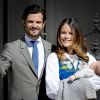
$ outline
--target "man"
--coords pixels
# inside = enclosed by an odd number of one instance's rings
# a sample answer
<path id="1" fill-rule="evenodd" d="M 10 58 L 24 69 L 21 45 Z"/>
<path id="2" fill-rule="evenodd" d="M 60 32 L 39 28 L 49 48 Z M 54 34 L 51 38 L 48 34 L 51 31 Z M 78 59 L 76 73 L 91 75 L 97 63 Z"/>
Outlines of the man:
<path id="1" fill-rule="evenodd" d="M 0 73 L 1 77 L 5 76 L 7 72 L 10 74 L 10 100 L 38 100 L 39 87 L 41 82 L 41 78 L 43 74 L 45 62 L 48 55 L 51 51 L 51 44 L 48 42 L 42 39 L 41 36 L 42 31 L 45 25 L 46 18 L 45 14 L 43 10 L 40 6 L 36 5 L 29 5 L 24 11 L 22 17 L 23 25 L 25 30 L 25 34 L 23 38 L 10 43 L 5 44 L 4 49 L 1 54 L 0 57 Z M 38 65 L 36 66 L 34 62 L 34 60 L 32 60 L 34 51 L 35 51 L 34 44 L 37 44 L 37 48 L 38 54 L 36 57 L 38 57 Z M 35 67 L 38 67 L 36 70 Z M 33 43 L 34 42 L 36 43 Z"/>

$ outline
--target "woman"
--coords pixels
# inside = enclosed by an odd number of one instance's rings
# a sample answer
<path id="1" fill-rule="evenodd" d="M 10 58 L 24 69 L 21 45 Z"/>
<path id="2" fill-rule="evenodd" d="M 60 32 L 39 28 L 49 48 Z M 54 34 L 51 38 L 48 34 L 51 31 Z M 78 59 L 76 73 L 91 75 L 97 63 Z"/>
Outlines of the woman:
<path id="1" fill-rule="evenodd" d="M 56 96 L 58 92 L 59 86 L 60 81 L 67 79 L 68 82 L 73 81 L 77 79 L 83 78 L 90 77 L 94 75 L 94 71 L 88 67 L 94 61 L 96 61 L 94 57 L 88 53 L 87 52 L 87 48 L 84 43 L 84 41 L 81 30 L 76 19 L 71 18 L 67 18 L 63 20 L 59 26 L 57 34 L 57 47 L 56 51 L 50 54 L 47 59 L 46 72 L 46 91 L 49 98 L 54 99 L 55 99 Z"/>

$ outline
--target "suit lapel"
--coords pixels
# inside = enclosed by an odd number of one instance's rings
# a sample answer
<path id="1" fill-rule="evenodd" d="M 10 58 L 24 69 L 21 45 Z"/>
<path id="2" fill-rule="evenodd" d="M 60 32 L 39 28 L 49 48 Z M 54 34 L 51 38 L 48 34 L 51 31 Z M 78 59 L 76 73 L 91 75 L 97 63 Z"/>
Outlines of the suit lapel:
<path id="1" fill-rule="evenodd" d="M 34 66 L 30 55 L 27 47 L 25 41 L 21 41 L 20 44 L 20 46 L 22 53 L 29 64 L 31 66 L 29 66 L 32 70 L 34 73 Z"/>
<path id="2" fill-rule="evenodd" d="M 44 56 L 44 61 L 45 63 L 48 55 L 49 54 L 51 53 L 51 45 L 49 45 L 43 40 L 44 51 L 45 57 Z"/>

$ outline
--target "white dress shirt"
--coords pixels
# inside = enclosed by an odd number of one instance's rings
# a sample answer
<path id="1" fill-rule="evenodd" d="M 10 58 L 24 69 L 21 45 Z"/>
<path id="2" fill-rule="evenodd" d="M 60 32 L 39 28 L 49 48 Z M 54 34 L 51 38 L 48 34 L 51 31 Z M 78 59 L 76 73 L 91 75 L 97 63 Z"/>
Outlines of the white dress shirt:
<path id="1" fill-rule="evenodd" d="M 46 92 L 49 98 L 54 99 L 57 94 L 57 92 L 59 88 L 59 81 L 60 83 L 59 74 L 59 64 L 57 56 L 55 53 L 51 53 L 48 57 L 47 59 L 46 70 Z M 96 76 L 93 76 L 90 80 L 90 81 L 93 85 L 95 88 L 96 84 L 97 83 L 95 82 L 99 80 L 98 84 L 99 83 L 100 85 L 100 76 L 98 79 L 98 76 L 94 75 Z M 88 64 L 90 65 L 92 63 L 96 61 L 96 60 L 93 56 L 88 53 L 86 54 L 89 56 L 89 60 Z M 99 88 L 100 90 L 100 86 L 99 84 Z"/>
<path id="2" fill-rule="evenodd" d="M 38 51 L 39 56 L 38 54 L 39 61 L 38 72 L 38 80 L 40 77 L 41 73 L 44 66 L 44 49 L 43 44 L 40 36 L 37 40 L 38 42 L 37 46 L 38 48 L 39 53 Z M 30 54 L 30 55 L 32 59 L 32 52 L 33 46 L 30 41 L 35 41 L 30 38 L 25 34 L 25 40 Z"/>

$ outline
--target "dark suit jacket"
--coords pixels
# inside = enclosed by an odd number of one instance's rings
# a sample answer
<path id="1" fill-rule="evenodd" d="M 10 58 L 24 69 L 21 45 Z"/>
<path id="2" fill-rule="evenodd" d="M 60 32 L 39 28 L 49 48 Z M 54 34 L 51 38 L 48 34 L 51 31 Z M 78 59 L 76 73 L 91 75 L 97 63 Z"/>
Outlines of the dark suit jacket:
<path id="1" fill-rule="evenodd" d="M 33 69 L 34 67 L 34 65 L 30 56 L 28 49 L 24 40 L 20 39 L 19 40 L 9 43 L 7 43 L 4 47 L 4 49 L 1 54 L 0 59 L 0 74 L 2 78 L 6 73 L 8 71 L 10 76 L 8 77 L 11 78 L 7 80 L 10 80 L 10 85 L 9 83 L 10 87 L 9 89 L 10 91 L 10 100 L 37 100 L 37 92 L 35 91 L 40 90 L 37 88 L 39 88 L 41 80 L 42 75 L 42 73 L 40 78 L 38 81 Z M 49 53 L 50 55 L 51 49 L 51 44 L 48 42 L 44 40 L 42 40 L 44 46 L 45 52 L 45 62 L 48 55 Z"/>

